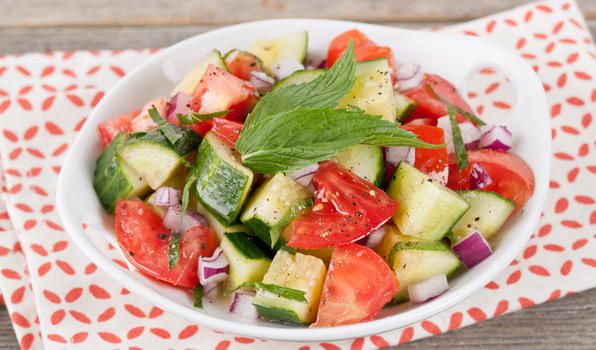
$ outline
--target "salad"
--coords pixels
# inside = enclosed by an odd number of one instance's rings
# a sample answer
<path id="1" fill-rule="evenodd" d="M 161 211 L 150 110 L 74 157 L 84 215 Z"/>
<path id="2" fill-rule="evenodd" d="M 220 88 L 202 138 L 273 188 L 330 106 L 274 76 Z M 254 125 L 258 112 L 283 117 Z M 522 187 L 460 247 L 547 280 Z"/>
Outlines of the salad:
<path id="1" fill-rule="evenodd" d="M 144 274 L 189 290 L 195 297 L 195 306 L 200 308 L 204 299 L 229 298 L 231 315 L 248 319 L 267 319 L 329 327 L 373 320 L 386 304 L 410 301 L 418 304 L 436 297 L 448 290 L 448 276 L 461 269 L 472 268 L 492 254 L 490 241 L 511 214 L 521 209 L 533 193 L 534 174 L 522 159 L 508 152 L 513 138 L 506 127 L 483 123 L 448 81 L 426 72 L 417 63 L 396 63 L 392 49 L 376 44 L 355 28 L 336 37 L 329 45 L 327 59 L 315 67 L 307 64 L 307 32 L 297 32 L 251 43 L 249 51 L 233 50 L 223 55 L 216 48 L 203 57 L 176 86 L 170 95 L 153 100 L 138 110 L 104 122 L 97 127 L 104 149 L 97 162 L 93 185 L 104 210 L 115 215 L 117 240 L 128 261 Z"/>

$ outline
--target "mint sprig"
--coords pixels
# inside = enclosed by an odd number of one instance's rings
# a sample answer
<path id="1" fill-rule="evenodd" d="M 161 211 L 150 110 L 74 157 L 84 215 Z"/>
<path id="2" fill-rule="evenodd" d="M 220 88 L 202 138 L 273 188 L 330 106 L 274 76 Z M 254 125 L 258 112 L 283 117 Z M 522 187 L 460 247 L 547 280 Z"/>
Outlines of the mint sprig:
<path id="1" fill-rule="evenodd" d="M 179 260 L 179 251 L 180 241 L 183 235 L 183 233 L 173 232 L 170 236 L 168 243 L 168 266 L 170 271 L 178 264 Z"/>
<path id="2" fill-rule="evenodd" d="M 149 108 L 148 112 L 151 119 L 157 124 L 159 129 L 172 145 L 176 146 L 175 145 L 178 140 L 184 136 L 179 132 L 178 132 L 174 126 L 166 121 L 159 113 L 155 107 L 150 109 Z"/>
<path id="3" fill-rule="evenodd" d="M 260 282 L 252 282 L 248 281 L 243 283 L 237 287 L 231 290 L 226 291 L 222 294 L 225 296 L 234 293 L 242 288 L 247 287 L 252 288 L 258 291 L 264 291 L 269 292 L 290 300 L 302 303 L 308 303 L 304 296 L 306 292 L 299 290 L 294 289 L 280 286 L 272 284 L 268 284 Z"/>
<path id="4" fill-rule="evenodd" d="M 223 116 L 227 114 L 233 110 L 225 110 L 223 111 L 203 114 L 191 112 L 185 115 L 183 114 L 177 114 L 177 117 L 181 125 L 190 125 L 210 120 L 214 118 Z"/>
<path id="5" fill-rule="evenodd" d="M 347 95 L 353 87 L 355 80 L 355 57 L 353 40 L 350 42 L 345 52 L 328 71 L 309 82 L 297 85 L 293 84 L 266 94 L 257 104 L 246 120 L 243 130 L 248 130 L 263 120 L 270 116 L 289 111 L 309 108 L 314 109 L 329 107 L 336 107 L 343 97 Z"/>
<path id="6" fill-rule="evenodd" d="M 452 130 L 452 135 L 457 162 L 458 168 L 459 173 L 463 168 L 467 168 L 468 164 L 468 160 L 467 153 L 460 129 L 456 119 L 455 110 L 453 107 L 449 106 L 448 111 L 449 118 Z"/>
<path id="7" fill-rule="evenodd" d="M 416 135 L 399 128 L 397 124 L 385 120 L 381 120 L 381 116 L 366 115 L 363 111 L 341 109 L 323 108 L 286 111 L 263 119 L 248 129 L 244 129 L 236 143 L 236 148 L 242 155 L 242 160 L 244 165 L 259 173 L 268 174 L 274 174 L 278 172 L 291 172 L 311 164 L 330 159 L 339 152 L 359 143 L 383 146 L 404 146 L 428 148 L 439 148 L 445 145 L 431 145 L 418 139 Z"/>

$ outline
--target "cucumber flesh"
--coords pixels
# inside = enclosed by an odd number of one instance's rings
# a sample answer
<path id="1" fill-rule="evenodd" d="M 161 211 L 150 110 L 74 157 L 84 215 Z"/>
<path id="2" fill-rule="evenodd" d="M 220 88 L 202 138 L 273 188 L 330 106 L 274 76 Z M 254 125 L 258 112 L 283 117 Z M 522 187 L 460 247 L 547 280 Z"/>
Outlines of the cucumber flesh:
<path id="1" fill-rule="evenodd" d="M 405 95 L 395 92 L 394 95 L 394 101 L 396 109 L 396 120 L 401 123 L 405 122 L 415 110 L 418 104 L 416 102 Z"/>
<path id="2" fill-rule="evenodd" d="M 190 194 L 189 204 L 189 208 L 193 209 L 204 216 L 207 220 L 210 228 L 214 231 L 219 242 L 221 243 L 223 239 L 225 233 L 230 232 L 245 232 L 251 234 L 252 232 L 238 220 L 236 220 L 229 222 L 217 214 L 214 213 L 208 209 L 198 200 L 194 194 Z"/>
<path id="3" fill-rule="evenodd" d="M 487 192 L 479 190 L 463 190 L 457 192 L 465 200 L 470 204 L 470 208 L 452 229 L 454 243 L 459 242 L 468 235 L 477 231 L 488 241 L 499 229 L 504 224 L 515 208 L 516 204 L 494 192 Z"/>
<path id="4" fill-rule="evenodd" d="M 385 171 L 383 154 L 381 146 L 358 144 L 338 153 L 336 157 L 337 162 L 349 171 L 363 179 L 368 181 L 378 187 L 382 186 L 384 179 L 384 171 Z"/>
<path id="5" fill-rule="evenodd" d="M 230 265 L 230 269 L 228 283 L 228 288 L 233 289 L 244 282 L 261 282 L 271 263 L 271 251 L 264 247 L 257 238 L 244 232 L 226 232 L 221 242 L 221 246 L 224 254 Z"/>
<path id="6" fill-rule="evenodd" d="M 201 80 L 209 64 L 213 64 L 217 67 L 229 72 L 225 62 L 219 51 L 214 49 L 205 55 L 202 60 L 197 63 L 183 78 L 176 86 L 169 96 L 172 97 L 179 92 L 181 92 L 192 95 L 196 87 Z"/>
<path id="7" fill-rule="evenodd" d="M 398 208 L 392 219 L 396 225 L 403 234 L 432 241 L 437 241 L 447 234 L 471 206 L 463 198 L 453 191 L 433 180 L 426 174 L 404 162 L 400 162 L 388 183 L 386 191 L 389 196 L 399 202 Z"/>
<path id="8" fill-rule="evenodd" d="M 300 32 L 285 34 L 273 39 L 267 40 L 266 39 L 252 41 L 249 52 L 255 55 L 262 61 L 267 73 L 272 76 L 271 67 L 272 63 L 294 56 L 300 63 L 305 64 L 308 44 L 308 34 L 305 30 Z"/>
<path id="9" fill-rule="evenodd" d="M 295 84 L 300 84 L 311 81 L 322 74 L 328 70 L 326 69 L 315 69 L 311 70 L 299 70 L 295 72 L 291 75 L 283 79 L 271 86 L 271 91 L 290 85 Z"/>

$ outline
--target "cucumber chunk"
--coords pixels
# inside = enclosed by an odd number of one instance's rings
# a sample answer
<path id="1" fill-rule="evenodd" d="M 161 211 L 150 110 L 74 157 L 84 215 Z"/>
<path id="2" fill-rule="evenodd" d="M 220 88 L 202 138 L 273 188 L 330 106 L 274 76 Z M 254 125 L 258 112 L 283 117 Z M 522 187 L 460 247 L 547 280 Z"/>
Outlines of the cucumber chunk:
<path id="1" fill-rule="evenodd" d="M 400 162 L 388 183 L 386 191 L 389 196 L 399 202 L 398 208 L 392 219 L 396 225 L 403 234 L 432 241 L 437 241 L 447 234 L 471 206 L 460 196 L 448 188 L 433 180 L 426 174 L 404 162 Z"/>
<path id="2" fill-rule="evenodd" d="M 195 161 L 198 171 L 198 177 L 193 191 L 203 205 L 213 213 L 218 215 L 227 223 L 232 223 L 237 217 L 250 191 L 254 176 L 252 171 L 242 165 L 239 153 L 229 144 L 220 139 L 217 135 L 209 132 L 201 144 L 197 153 Z"/>
<path id="3" fill-rule="evenodd" d="M 396 121 L 396 111 L 394 101 L 394 94 L 390 72 L 390 68 L 386 58 L 380 58 L 371 60 L 358 62 L 356 64 L 356 78 L 355 83 L 351 91 L 340 101 L 339 105 L 340 109 L 349 105 L 357 107 L 372 115 L 383 115 L 382 119 L 394 122 Z"/>
<path id="4" fill-rule="evenodd" d="M 302 303 L 290 300 L 269 292 L 260 291 L 252 302 L 261 316 L 297 323 L 310 323 L 315 322 L 321 294 L 327 271 L 326 267 L 322 260 L 312 256 L 304 255 L 300 253 L 291 254 L 283 250 L 278 250 L 262 282 L 303 291 L 307 303 Z"/>
<path id="5" fill-rule="evenodd" d="M 271 91 L 284 87 L 289 85 L 296 84 L 296 85 L 314 80 L 317 77 L 324 73 L 328 69 L 315 69 L 311 70 L 299 70 L 295 72 L 291 75 L 283 79 L 276 83 L 271 86 Z"/>
<path id="6" fill-rule="evenodd" d="M 378 187 L 382 186 L 384 179 L 384 170 L 385 172 L 383 153 L 381 147 L 372 145 L 358 144 L 338 153 L 336 157 L 337 162 L 349 171 L 363 179 L 368 181 Z"/>
<path id="7" fill-rule="evenodd" d="M 189 201 L 189 208 L 193 209 L 204 216 L 207 220 L 210 228 L 214 231 L 219 242 L 221 243 L 223 239 L 225 233 L 230 232 L 241 232 L 252 233 L 247 227 L 242 224 L 239 220 L 235 220 L 231 222 L 226 221 L 225 219 L 209 210 L 198 200 L 194 194 L 191 194 Z"/>
<path id="8" fill-rule="evenodd" d="M 273 39 L 267 40 L 266 39 L 252 41 L 249 52 L 255 55 L 262 61 L 267 73 L 271 75 L 271 65 L 276 62 L 292 56 L 294 57 L 303 64 L 305 64 L 306 60 L 308 40 L 308 34 L 305 30 L 300 32 L 285 34 Z"/>
<path id="9" fill-rule="evenodd" d="M 390 250 L 384 257 L 395 273 L 400 285 L 400 290 L 394 295 L 393 300 L 396 302 L 401 302 L 409 299 L 408 292 L 408 285 L 420 282 L 438 274 L 444 274 L 448 276 L 458 270 L 461 265 L 459 258 L 450 250 L 449 246 L 442 242 L 421 240 L 419 239 L 399 234 L 392 230 L 385 238 L 387 242 L 382 244 L 385 248 L 389 242 L 395 242 Z"/>
<path id="10" fill-rule="evenodd" d="M 395 92 L 394 95 L 394 101 L 396 109 L 396 118 L 398 122 L 402 123 L 406 121 L 414 111 L 419 104 L 405 95 Z"/>
<path id="11" fill-rule="evenodd" d="M 196 87 L 201 80 L 209 64 L 213 64 L 217 67 L 229 72 L 225 62 L 218 50 L 214 49 L 205 55 L 184 77 L 176 86 L 169 96 L 172 97 L 179 92 L 181 92 L 192 95 Z"/>
<path id="12" fill-rule="evenodd" d="M 101 154 L 97 161 L 94 175 L 93 186 L 98 196 L 99 201 L 106 211 L 112 214 L 119 198 L 128 198 L 133 196 L 144 197 L 150 189 L 145 178 L 141 177 L 136 171 L 116 157 L 117 152 L 124 144 L 130 140 L 130 135 L 125 132 L 119 132 Z"/>
<path id="13" fill-rule="evenodd" d="M 265 181 L 250 197 L 240 218 L 243 223 L 254 231 L 259 238 L 269 246 L 274 247 L 281 235 L 283 231 L 290 222 L 296 213 L 306 207 L 312 206 L 314 202 L 309 192 L 301 185 L 288 176 L 282 173 L 278 173 L 273 177 Z"/>
<path id="14" fill-rule="evenodd" d="M 260 282 L 268 270 L 271 263 L 272 251 L 262 245 L 258 239 L 243 232 L 226 232 L 221 241 L 221 247 L 226 258 L 230 265 L 228 288 L 233 289 L 244 282 Z"/>
<path id="15" fill-rule="evenodd" d="M 494 192 L 487 192 L 479 190 L 463 190 L 457 192 L 465 200 L 470 204 L 470 209 L 466 213 L 456 224 L 452 229 L 454 243 L 459 242 L 468 235 L 477 231 L 487 240 L 493 236 L 505 222 L 515 208 L 516 204 Z"/>
<path id="16" fill-rule="evenodd" d="M 201 136 L 189 128 L 173 125 L 170 126 L 183 136 L 173 145 L 159 130 L 154 130 L 138 138 L 133 138 L 119 149 L 116 156 L 121 162 L 125 163 L 133 169 L 142 177 L 146 180 L 150 187 L 155 190 L 163 185 L 167 181 L 174 176 L 183 165 L 180 160 L 190 155 L 196 148 L 201 141 Z"/>

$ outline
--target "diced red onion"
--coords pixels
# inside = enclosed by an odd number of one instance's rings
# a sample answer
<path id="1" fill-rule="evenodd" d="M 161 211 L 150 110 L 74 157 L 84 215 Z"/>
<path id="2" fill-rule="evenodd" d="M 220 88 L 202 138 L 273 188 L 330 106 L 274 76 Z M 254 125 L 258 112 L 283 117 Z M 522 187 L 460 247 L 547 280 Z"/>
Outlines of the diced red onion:
<path id="1" fill-rule="evenodd" d="M 398 91 L 400 92 L 404 92 L 418 87 L 423 83 L 424 73 L 419 65 L 412 62 L 410 62 L 403 65 L 398 68 L 396 73 L 397 77 Z"/>
<path id="2" fill-rule="evenodd" d="M 316 69 L 322 69 L 327 68 L 326 65 L 326 59 L 323 59 L 316 67 Z"/>
<path id="3" fill-rule="evenodd" d="M 275 79 L 267 75 L 266 73 L 257 71 L 250 71 L 250 81 L 255 87 L 259 92 L 265 93 L 270 91 L 270 87 L 275 83 Z"/>
<path id="4" fill-rule="evenodd" d="M 481 163 L 475 163 L 472 168 L 470 172 L 470 187 L 472 190 L 481 189 L 486 186 L 491 184 L 493 182 L 491 178 L 484 168 Z"/>
<path id="5" fill-rule="evenodd" d="M 413 147 L 391 146 L 393 147 L 386 147 L 385 152 L 386 162 L 390 164 L 396 168 L 400 161 L 404 161 L 410 165 L 414 165 L 415 159 L 415 148 Z"/>
<path id="6" fill-rule="evenodd" d="M 253 306 L 254 294 L 249 294 L 246 292 L 242 291 L 234 293 L 233 299 L 229 309 L 230 313 L 234 316 L 249 320 L 258 320 L 260 317 L 255 307 Z"/>
<path id="7" fill-rule="evenodd" d="M 191 209 L 187 209 L 182 222 L 180 222 L 182 207 L 181 205 L 174 205 L 169 207 L 164 217 L 163 224 L 166 228 L 172 231 L 177 232 L 185 232 L 191 228 L 197 226 L 208 226 L 208 222 L 204 216 L 197 212 Z"/>
<path id="8" fill-rule="evenodd" d="M 213 283 L 219 283 L 225 281 L 229 274 L 230 265 L 223 252 L 222 248 L 218 246 L 211 257 L 200 256 L 198 262 L 198 275 L 200 284 L 204 286 Z"/>
<path id="9" fill-rule="evenodd" d="M 155 195 L 154 204 L 158 206 L 170 206 L 178 204 L 180 199 L 180 191 L 171 187 L 162 187 L 157 189 Z"/>
<path id="10" fill-rule="evenodd" d="M 387 228 L 385 224 L 379 228 L 371 233 L 370 235 L 366 236 L 367 240 L 365 244 L 368 248 L 375 249 L 379 246 L 385 236 L 387 232 Z"/>
<path id="11" fill-rule="evenodd" d="M 212 300 L 216 300 L 219 296 L 219 292 L 218 294 L 219 288 L 220 283 L 209 283 L 211 284 L 204 285 L 203 288 L 203 297 Z"/>
<path id="12" fill-rule="evenodd" d="M 311 184 L 314 192 L 314 185 L 312 185 L 312 181 L 317 170 L 318 170 L 319 164 L 312 164 L 297 170 L 292 173 L 288 173 L 286 174 L 300 184 L 308 189 Z"/>
<path id="13" fill-rule="evenodd" d="M 466 149 L 473 149 L 477 148 L 480 142 L 481 134 L 480 130 L 472 123 L 467 121 L 465 122 L 459 123 L 460 132 Z M 444 134 L 445 142 L 447 145 L 447 150 L 449 154 L 455 153 L 453 144 L 452 139 L 452 130 L 449 118 L 449 116 L 444 116 L 437 119 L 437 126 L 444 130 Z"/>
<path id="14" fill-rule="evenodd" d="M 445 274 L 439 274 L 421 282 L 416 283 L 408 285 L 408 294 L 411 302 L 416 303 L 421 303 L 427 301 L 440 295 L 446 292 L 449 288 L 447 278 Z"/>
<path id="15" fill-rule="evenodd" d="M 492 254 L 492 250 L 490 245 L 482 235 L 482 234 L 477 231 L 467 236 L 452 247 L 453 252 L 457 255 L 465 266 L 469 269 L 475 266 L 484 260 Z"/>
<path id="16" fill-rule="evenodd" d="M 305 69 L 304 65 L 294 56 L 290 56 L 286 58 L 279 61 L 273 62 L 270 66 L 271 72 L 277 80 L 281 80 L 291 75 L 296 71 Z"/>
<path id="17" fill-rule="evenodd" d="M 190 106 L 194 97 L 183 92 L 179 92 L 171 98 L 170 101 L 169 107 L 167 112 L 167 116 L 166 120 L 170 123 L 177 125 L 180 125 L 179 120 L 178 122 L 177 114 L 187 115 L 191 110 Z"/>
<path id="18" fill-rule="evenodd" d="M 480 141 L 479 148 L 488 148 L 498 150 L 510 150 L 512 143 L 512 133 L 504 126 L 490 125 L 480 126 L 480 130 L 482 134 Z"/>

